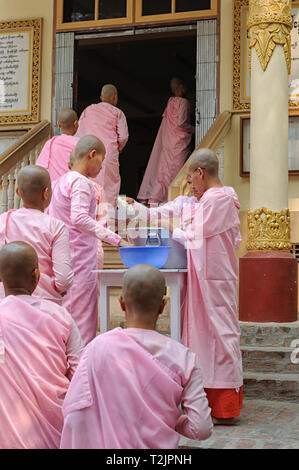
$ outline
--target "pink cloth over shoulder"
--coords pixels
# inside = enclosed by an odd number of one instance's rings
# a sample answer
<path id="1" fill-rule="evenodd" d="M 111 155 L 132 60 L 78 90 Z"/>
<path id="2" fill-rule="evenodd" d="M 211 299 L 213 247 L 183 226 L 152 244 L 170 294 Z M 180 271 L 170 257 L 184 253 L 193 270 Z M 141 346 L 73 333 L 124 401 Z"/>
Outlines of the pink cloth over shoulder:
<path id="1" fill-rule="evenodd" d="M 78 137 L 62 134 L 63 135 L 55 136 L 46 142 L 35 164 L 41 166 L 48 170 L 52 182 L 61 176 L 69 171 L 68 164 L 70 161 L 70 153 L 75 147 L 79 139 Z"/>
<path id="2" fill-rule="evenodd" d="M 67 311 L 55 303 L 25 295 L 19 296 L 9 296 L 0 302 L 0 387 L 1 391 L 0 410 L 0 449 L 55 449 L 59 447 L 63 422 L 61 407 L 71 379 L 78 364 L 83 348 L 83 344 L 76 325 Z"/>
<path id="3" fill-rule="evenodd" d="M 181 342 L 197 354 L 203 375 L 204 387 L 209 388 L 238 388 L 243 384 L 242 363 L 240 348 L 240 330 L 238 321 L 237 298 L 238 263 L 235 251 L 241 240 L 239 228 L 240 223 L 238 213 L 240 207 L 236 193 L 231 187 L 212 188 L 205 192 L 200 201 L 193 197 L 180 196 L 175 200 L 156 208 L 148 209 L 143 205 L 135 203 L 133 207 L 146 217 L 150 217 L 152 222 L 160 218 L 178 218 L 180 227 L 173 231 L 173 239 L 185 245 L 188 259 L 187 292 L 181 311 Z"/>
<path id="4" fill-rule="evenodd" d="M 150 203 L 165 203 L 168 199 L 168 188 L 183 166 L 190 153 L 190 144 L 194 128 L 190 123 L 190 105 L 187 99 L 179 97 L 171 97 L 163 114 L 162 122 L 155 141 L 145 174 L 137 197 L 141 200 L 149 200 Z"/>
<path id="5" fill-rule="evenodd" d="M 95 181 L 104 189 L 107 201 L 114 206 L 116 205 L 116 198 L 119 194 L 121 180 L 119 170 L 119 153 L 125 146 L 129 136 L 126 118 L 123 112 L 118 108 L 108 103 L 102 102 L 88 106 L 80 116 L 78 130 L 75 136 L 82 137 L 91 134 L 97 136 L 104 144 L 106 148 L 106 155 L 100 172 Z"/>
<path id="6" fill-rule="evenodd" d="M 72 287 L 63 300 L 63 305 L 71 313 L 77 324 L 85 345 L 96 336 L 98 312 L 97 297 L 97 275 L 91 271 L 98 269 L 97 258 L 98 240 L 107 242 L 113 245 L 118 245 L 121 239 L 118 235 L 106 228 L 104 223 L 95 221 L 96 205 L 96 197 L 93 182 L 76 171 L 70 171 L 64 175 L 56 182 L 49 208 L 49 213 L 64 222 L 69 231 L 72 263 L 74 272 L 74 281 Z"/>
<path id="7" fill-rule="evenodd" d="M 0 215 L 0 248 L 8 243 L 15 241 L 24 241 L 31 245 L 37 253 L 39 262 L 40 276 L 39 283 L 33 295 L 62 304 L 62 298 L 61 294 L 67 291 L 71 287 L 73 280 L 73 272 L 71 259 L 69 235 L 66 225 L 59 220 L 35 209 L 21 208 L 17 210 L 12 210 Z M 4 298 L 4 290 L 1 282 L 0 298 Z"/>
<path id="8" fill-rule="evenodd" d="M 173 340 L 154 331 L 131 328 L 127 330 L 118 328 L 97 337 L 85 350 L 66 397 L 63 406 L 64 424 L 60 448 L 111 449 L 167 449 L 178 448 L 179 432 L 193 439 L 205 439 L 210 436 L 213 427 L 209 408 L 195 354 Z M 180 408 L 181 403 L 185 410 L 184 416 Z"/>

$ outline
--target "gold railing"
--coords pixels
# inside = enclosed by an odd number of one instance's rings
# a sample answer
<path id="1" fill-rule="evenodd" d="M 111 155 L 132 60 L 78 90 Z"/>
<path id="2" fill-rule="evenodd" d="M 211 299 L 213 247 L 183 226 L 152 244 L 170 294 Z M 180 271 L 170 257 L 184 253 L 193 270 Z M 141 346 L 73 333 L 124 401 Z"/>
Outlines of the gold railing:
<path id="1" fill-rule="evenodd" d="M 18 171 L 23 167 L 30 164 L 35 164 L 37 158 L 46 141 L 51 137 L 51 126 L 49 122 L 45 120 L 32 127 L 26 134 L 21 137 L 4 152 L 0 156 L 0 192 L 1 196 L 0 203 L 0 213 L 4 212 L 10 209 L 17 208 L 20 206 L 20 200 L 15 192 L 16 183 Z"/>
<path id="2" fill-rule="evenodd" d="M 229 131 L 231 127 L 231 122 L 232 112 L 226 111 L 219 115 L 208 131 L 194 150 L 174 180 L 169 187 L 168 198 L 170 201 L 181 195 L 187 194 L 186 172 L 188 165 L 189 160 L 195 151 L 201 148 L 209 148 L 217 153 L 225 137 Z"/>

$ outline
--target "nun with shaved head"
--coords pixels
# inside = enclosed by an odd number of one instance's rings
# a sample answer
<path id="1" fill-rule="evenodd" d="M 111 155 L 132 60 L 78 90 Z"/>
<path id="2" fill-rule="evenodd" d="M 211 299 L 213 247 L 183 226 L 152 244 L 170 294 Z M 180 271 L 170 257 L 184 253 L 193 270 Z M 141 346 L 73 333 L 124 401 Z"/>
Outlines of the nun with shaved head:
<path id="1" fill-rule="evenodd" d="M 85 345 L 96 336 L 98 313 L 97 275 L 91 271 L 98 269 L 97 258 L 97 252 L 98 240 L 104 241 L 115 246 L 124 246 L 128 243 L 118 235 L 106 228 L 101 221 L 96 221 L 96 194 L 91 178 L 96 178 L 100 171 L 106 152 L 103 142 L 93 135 L 88 135 L 79 139 L 72 155 L 72 170 L 58 179 L 53 190 L 52 201 L 48 212 L 54 217 L 64 222 L 69 230 L 72 262 L 74 273 L 74 281 L 72 287 L 63 300 L 63 305 L 71 313 L 77 324 Z"/>
<path id="2" fill-rule="evenodd" d="M 203 387 L 202 376 L 196 355 L 180 343 L 156 331 L 156 323 L 165 306 L 165 280 L 163 274 L 156 268 L 150 265 L 136 265 L 128 270 L 124 277 L 122 294 L 119 301 L 126 318 L 126 329 L 118 328 L 98 336 L 86 347 L 65 399 L 63 407 L 64 423 L 61 442 L 61 449 L 171 449 L 178 448 L 179 433 L 191 439 L 202 440 L 208 438 L 212 432 L 213 426 L 207 399 Z"/>
<path id="3" fill-rule="evenodd" d="M 71 151 L 75 148 L 76 144 L 79 139 L 75 137 L 78 127 L 78 117 L 76 112 L 70 108 L 64 108 L 59 112 L 57 124 L 61 131 L 61 135 L 55 136 L 46 142 L 42 150 L 37 159 L 36 164 L 43 167 L 48 170 L 52 182 L 54 181 L 68 171 L 68 165 Z"/>
<path id="4" fill-rule="evenodd" d="M 173 239 L 183 244 L 187 251 L 188 264 L 187 291 L 182 311 L 182 342 L 197 354 L 203 374 L 204 384 L 215 424 L 232 424 L 239 415 L 242 407 L 242 389 L 243 379 L 240 346 L 240 330 L 238 320 L 237 297 L 238 263 L 235 251 L 241 240 L 239 228 L 240 223 L 238 213 L 240 207 L 237 195 L 233 188 L 223 185 L 218 175 L 219 163 L 216 154 L 211 149 L 203 148 L 193 153 L 188 162 L 187 175 L 190 196 L 180 196 L 174 200 L 159 207 L 148 209 L 130 199 L 126 201 L 134 204 L 134 208 L 141 213 L 153 223 L 158 220 L 173 231 Z"/>
<path id="5" fill-rule="evenodd" d="M 64 296 L 73 282 L 73 273 L 70 250 L 69 235 L 66 225 L 61 221 L 45 213 L 51 201 L 52 191 L 50 176 L 47 170 L 37 165 L 23 167 L 18 173 L 16 193 L 22 199 L 23 207 L 16 210 L 11 210 L 0 215 L 0 247 L 14 241 L 23 241 L 29 243 L 37 252 L 40 270 L 40 280 L 33 295 L 61 304 Z M 0 297 L 4 296 L 3 289 L 0 284 Z"/>
<path id="6" fill-rule="evenodd" d="M 0 251 L 0 279 L 4 286 L 5 298 L 0 303 L 0 388 L 1 392 L 0 409 L 0 449 L 59 449 L 63 420 L 61 407 L 68 387 L 77 366 L 83 349 L 83 344 L 77 326 L 69 313 L 62 307 L 51 301 L 32 296 L 40 279 L 39 261 L 37 253 L 28 243 L 18 241 L 5 244 Z"/>
<path id="7" fill-rule="evenodd" d="M 127 123 L 125 115 L 117 106 L 118 100 L 118 92 L 116 87 L 112 84 L 107 84 L 102 87 L 100 98 L 101 102 L 94 104 L 88 106 L 82 113 L 79 120 L 79 127 L 76 136 L 82 137 L 89 134 L 95 135 L 104 143 L 106 150 L 106 156 L 100 173 L 96 178 L 96 182 L 103 188 L 105 193 L 107 202 L 116 207 L 116 199 L 119 194 L 121 181 L 119 170 L 119 154 L 126 145 L 129 136 Z"/>
<path id="8" fill-rule="evenodd" d="M 191 151 L 190 145 L 193 134 L 195 130 L 190 121 L 190 104 L 185 95 L 187 91 L 186 83 L 179 77 L 173 77 L 170 82 L 170 86 L 173 96 L 169 98 L 156 139 L 154 144 L 146 170 L 137 198 L 141 201 L 147 201 L 151 204 L 162 204 L 168 201 L 168 188 L 183 166 Z"/>

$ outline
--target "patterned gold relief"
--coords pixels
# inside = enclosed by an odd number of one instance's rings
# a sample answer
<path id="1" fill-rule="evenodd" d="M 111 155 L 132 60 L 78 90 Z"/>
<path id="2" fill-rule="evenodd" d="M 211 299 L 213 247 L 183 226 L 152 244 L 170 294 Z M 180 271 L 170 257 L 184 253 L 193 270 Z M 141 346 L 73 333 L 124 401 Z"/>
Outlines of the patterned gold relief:
<path id="1" fill-rule="evenodd" d="M 290 251 L 292 247 L 290 240 L 290 213 L 288 208 L 278 212 L 274 212 L 264 207 L 253 211 L 248 211 L 248 232 L 247 251 Z"/>
<path id="2" fill-rule="evenodd" d="M 0 22 L 0 30 L 11 30 L 15 32 L 23 28 L 31 28 L 33 32 L 32 68 L 31 95 L 31 110 L 30 114 L 14 115 L 4 115 L 0 116 L 0 124 L 29 123 L 34 123 L 39 121 L 40 115 L 39 109 L 40 107 L 39 101 L 40 95 L 40 61 L 41 37 L 42 19 L 38 18 L 39 19 L 4 22 Z"/>
<path id="3" fill-rule="evenodd" d="M 241 72 L 241 35 L 242 31 L 241 24 L 241 11 L 243 7 L 248 7 L 248 0 L 234 0 L 234 46 L 233 69 L 233 109 L 242 111 L 246 111 L 250 109 L 250 103 L 244 103 L 240 102 L 240 94 Z"/>
<path id="4" fill-rule="evenodd" d="M 234 0 L 234 34 L 233 57 L 233 109 L 241 112 L 250 110 L 250 102 L 246 101 L 242 101 L 241 96 L 241 84 L 244 79 L 244 76 L 242 80 L 242 69 L 241 71 L 242 63 L 241 57 L 242 53 L 242 41 L 246 40 L 243 28 L 242 19 L 242 12 L 246 11 L 249 7 L 249 0 Z M 291 108 L 299 106 L 299 101 L 289 100 L 289 107 Z"/>
<path id="5" fill-rule="evenodd" d="M 249 17 L 247 25 L 249 32 L 249 68 L 251 68 L 251 49 L 255 48 L 259 60 L 264 71 L 265 71 L 271 58 L 276 45 L 281 45 L 284 51 L 288 72 L 291 73 L 291 39 L 290 34 L 292 27 L 292 7 L 291 0 L 249 0 Z"/>

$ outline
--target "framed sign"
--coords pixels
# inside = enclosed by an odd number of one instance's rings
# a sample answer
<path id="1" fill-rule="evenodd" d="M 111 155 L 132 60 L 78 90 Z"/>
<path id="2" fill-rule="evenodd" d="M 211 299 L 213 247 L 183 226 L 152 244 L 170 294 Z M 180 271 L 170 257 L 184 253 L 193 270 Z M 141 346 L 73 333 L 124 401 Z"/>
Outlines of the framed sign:
<path id="1" fill-rule="evenodd" d="M 247 25 L 249 14 L 248 0 L 236 0 L 234 6 L 234 70 L 233 93 L 233 102 L 234 110 L 238 110 L 243 111 L 250 110 L 250 85 L 249 62 L 248 36 Z M 291 65 L 291 73 L 289 76 L 289 108 L 295 108 L 299 107 L 299 1 L 294 1 L 292 7 L 292 14 L 294 27 L 291 32 L 291 46 L 292 50 Z"/>
<path id="2" fill-rule="evenodd" d="M 288 157 L 288 162 L 289 174 L 295 175 L 299 175 L 299 114 L 289 114 L 289 124 Z M 242 177 L 250 175 L 250 116 L 246 115 L 241 117 L 240 122 L 240 176 Z"/>
<path id="3" fill-rule="evenodd" d="M 29 123 L 34 123 L 39 121 L 39 98 L 40 66 L 41 30 L 42 19 L 35 19 L 12 22 L 4 22 L 0 23 L 0 124 Z"/>

